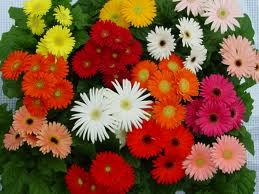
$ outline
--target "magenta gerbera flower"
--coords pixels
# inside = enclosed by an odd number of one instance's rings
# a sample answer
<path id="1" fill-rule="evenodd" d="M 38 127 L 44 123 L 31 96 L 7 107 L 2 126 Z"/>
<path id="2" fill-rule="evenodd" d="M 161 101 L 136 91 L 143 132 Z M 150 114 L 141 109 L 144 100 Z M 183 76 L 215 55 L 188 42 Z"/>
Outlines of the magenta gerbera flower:
<path id="1" fill-rule="evenodd" d="M 239 129 L 242 123 L 244 116 L 244 114 L 246 110 L 245 106 L 243 102 L 240 98 L 237 98 L 235 102 L 231 104 L 229 109 L 230 109 L 231 116 L 231 120 L 233 124 L 233 127 L 231 128 L 238 129 Z"/>
<path id="2" fill-rule="evenodd" d="M 202 134 L 209 136 L 218 136 L 230 131 L 232 128 L 232 124 L 230 112 L 226 105 L 223 103 L 221 103 L 205 102 L 198 112 L 197 115 L 199 117 L 196 121 L 196 124 L 199 125 Z"/>
<path id="3" fill-rule="evenodd" d="M 213 74 L 208 77 L 205 77 L 202 82 L 201 85 L 201 96 L 205 98 L 206 101 L 215 102 L 219 103 L 223 102 L 227 104 L 231 104 L 235 102 L 236 98 L 236 95 L 233 84 L 221 75 L 217 74 Z"/>
<path id="4" fill-rule="evenodd" d="M 225 135 L 217 138 L 217 143 L 213 143 L 212 154 L 213 162 L 216 166 L 217 167 L 222 170 L 223 173 L 227 173 L 230 174 L 241 169 L 245 164 L 246 162 L 246 150 L 243 144 L 241 144 L 237 138 L 231 136 Z"/>

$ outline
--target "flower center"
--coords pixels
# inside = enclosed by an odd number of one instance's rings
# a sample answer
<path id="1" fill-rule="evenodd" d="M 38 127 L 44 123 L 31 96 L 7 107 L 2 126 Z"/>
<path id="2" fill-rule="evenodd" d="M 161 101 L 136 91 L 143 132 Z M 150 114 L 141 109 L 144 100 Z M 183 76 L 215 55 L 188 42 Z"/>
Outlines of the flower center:
<path id="1" fill-rule="evenodd" d="M 89 68 L 91 66 L 91 62 L 89 61 L 85 61 L 83 64 L 83 65 L 85 68 Z"/>
<path id="2" fill-rule="evenodd" d="M 143 10 L 141 6 L 140 5 L 136 5 L 133 9 L 134 13 L 138 15 L 142 14 Z"/>
<path id="3" fill-rule="evenodd" d="M 148 80 L 149 76 L 149 71 L 146 69 L 144 69 L 140 71 L 138 77 L 139 75 L 139 79 L 143 82 L 146 82 L 144 81 Z"/>
<path id="4" fill-rule="evenodd" d="M 150 144 L 152 141 L 152 137 L 149 135 L 145 135 L 144 137 L 143 135 L 142 142 L 145 144 Z"/>
<path id="5" fill-rule="evenodd" d="M 176 62 L 170 61 L 167 66 L 168 66 L 169 69 L 174 72 L 178 70 L 179 68 L 177 63 Z"/>
<path id="6" fill-rule="evenodd" d="M 218 17 L 221 19 L 226 19 L 229 14 L 227 10 L 223 8 L 220 8 L 217 13 Z"/>
<path id="7" fill-rule="evenodd" d="M 115 74 L 114 77 L 114 79 L 119 79 L 119 75 L 117 74 Z"/>
<path id="8" fill-rule="evenodd" d="M 102 49 L 100 48 L 96 48 L 96 53 L 100 54 L 102 51 Z"/>
<path id="9" fill-rule="evenodd" d="M 132 107 L 132 102 L 131 104 L 130 100 L 126 99 L 122 100 L 121 99 L 120 107 L 125 110 L 127 111 L 131 109 Z"/>
<path id="10" fill-rule="evenodd" d="M 129 48 L 127 48 L 125 52 L 126 54 L 130 54 L 131 53 L 131 49 Z"/>
<path id="11" fill-rule="evenodd" d="M 218 117 L 217 114 L 211 114 L 209 117 L 209 118 L 212 123 L 216 123 L 218 121 Z"/>
<path id="12" fill-rule="evenodd" d="M 96 185 L 93 184 L 90 186 L 90 190 L 94 192 L 95 190 L 96 192 Z"/>
<path id="13" fill-rule="evenodd" d="M 259 70 L 259 65 L 257 64 L 255 68 L 256 72 L 257 71 Z"/>
<path id="14" fill-rule="evenodd" d="M 41 70 L 40 69 L 40 65 L 38 64 L 33 64 L 35 65 L 31 66 L 31 71 L 34 72 Z"/>
<path id="15" fill-rule="evenodd" d="M 172 118 L 175 114 L 175 107 L 174 107 L 170 105 L 169 105 L 163 108 L 163 115 L 168 118 Z"/>
<path id="16" fill-rule="evenodd" d="M 120 18 L 121 17 L 117 14 L 112 14 L 110 18 L 111 20 L 112 21 L 116 23 L 117 21 L 118 23 L 118 21 Z"/>
<path id="17" fill-rule="evenodd" d="M 64 44 L 64 39 L 63 41 L 62 37 L 57 36 L 56 38 L 55 36 L 55 44 L 58 46 L 63 46 Z"/>
<path id="18" fill-rule="evenodd" d="M 80 186 L 83 185 L 83 181 L 79 176 L 78 181 L 78 183 Z"/>
<path id="19" fill-rule="evenodd" d="M 15 136 L 15 140 L 16 139 L 20 138 L 20 134 L 17 133 Z"/>
<path id="20" fill-rule="evenodd" d="M 236 111 L 233 109 L 230 110 L 231 116 L 233 118 L 234 118 L 236 114 Z"/>
<path id="21" fill-rule="evenodd" d="M 119 55 L 118 53 L 112 53 L 112 57 L 115 59 L 117 59 Z"/>
<path id="22" fill-rule="evenodd" d="M 122 41 L 122 39 L 120 38 L 115 38 L 114 42 L 115 40 L 115 43 L 121 43 Z"/>
<path id="23" fill-rule="evenodd" d="M 39 82 L 38 80 L 35 84 L 36 88 L 40 89 L 44 87 L 44 82 L 39 80 Z"/>
<path id="24" fill-rule="evenodd" d="M 241 67 L 242 65 L 242 61 L 240 60 L 236 60 L 235 64 L 237 67 Z"/>
<path id="25" fill-rule="evenodd" d="M 159 87 L 160 91 L 163 91 L 161 92 L 166 93 L 170 91 L 171 87 L 171 83 L 170 82 L 166 80 L 162 80 L 161 82 L 160 80 Z"/>
<path id="26" fill-rule="evenodd" d="M 160 42 L 160 46 L 163 47 L 166 45 L 166 41 L 165 40 L 161 40 Z"/>
<path id="27" fill-rule="evenodd" d="M 109 35 L 109 31 L 105 30 L 104 29 L 101 33 L 101 38 L 107 38 Z"/>
<path id="28" fill-rule="evenodd" d="M 32 118 L 28 118 L 26 121 L 26 122 L 28 125 L 32 125 L 34 121 Z"/>
<path id="29" fill-rule="evenodd" d="M 13 64 L 13 69 L 15 69 L 19 68 L 20 64 L 22 64 L 18 61 Z"/>
<path id="30" fill-rule="evenodd" d="M 177 138 L 173 138 L 171 142 L 172 145 L 174 146 L 178 146 L 180 143 L 178 139 Z"/>
<path id="31" fill-rule="evenodd" d="M 108 165 L 106 165 L 105 170 L 105 172 L 110 173 L 111 171 L 111 167 Z"/>
<path id="32" fill-rule="evenodd" d="M 55 97 L 61 97 L 62 95 L 61 89 L 60 91 L 59 89 L 55 91 L 54 94 Z"/>
<path id="33" fill-rule="evenodd" d="M 232 159 L 233 155 L 232 151 L 228 150 L 225 150 L 223 153 L 223 158 L 228 160 L 231 159 Z"/>
<path id="34" fill-rule="evenodd" d="M 51 137 L 50 141 L 55 144 L 57 145 L 59 142 L 57 138 L 55 137 Z"/>
<path id="35" fill-rule="evenodd" d="M 184 79 L 181 79 L 180 83 L 179 86 L 180 84 L 180 89 L 183 93 L 188 92 L 190 88 L 190 84 L 188 80 Z"/>
<path id="36" fill-rule="evenodd" d="M 35 99 L 34 102 L 35 105 L 41 105 L 41 100 L 39 99 Z"/>
<path id="37" fill-rule="evenodd" d="M 196 57 L 192 57 L 191 60 L 192 64 L 193 63 L 196 61 Z"/>
<path id="38" fill-rule="evenodd" d="M 173 167 L 174 165 L 174 163 L 170 161 L 169 161 L 164 164 L 165 168 L 169 168 L 168 169 Z"/>
<path id="39" fill-rule="evenodd" d="M 185 38 L 190 38 L 191 37 L 191 33 L 189 31 L 185 31 L 184 34 Z"/>
<path id="40" fill-rule="evenodd" d="M 53 64 L 49 66 L 51 67 L 49 68 L 51 72 L 55 72 L 57 68 L 56 65 L 57 64 Z"/>
<path id="41" fill-rule="evenodd" d="M 90 116 L 92 120 L 96 120 L 95 121 L 100 119 L 101 115 L 102 115 L 100 110 L 96 109 L 95 109 L 91 112 Z"/>
<path id="42" fill-rule="evenodd" d="M 213 91 L 213 95 L 219 97 L 217 96 L 221 96 L 221 90 L 218 88 L 214 88 Z"/>
<path id="43" fill-rule="evenodd" d="M 201 158 L 198 158 L 196 161 L 196 165 L 199 167 L 203 167 L 205 164 L 205 160 Z"/>
<path id="44" fill-rule="evenodd" d="M 41 9 L 41 4 L 40 3 L 36 3 L 35 5 L 34 3 L 33 9 L 36 11 L 40 11 Z"/>

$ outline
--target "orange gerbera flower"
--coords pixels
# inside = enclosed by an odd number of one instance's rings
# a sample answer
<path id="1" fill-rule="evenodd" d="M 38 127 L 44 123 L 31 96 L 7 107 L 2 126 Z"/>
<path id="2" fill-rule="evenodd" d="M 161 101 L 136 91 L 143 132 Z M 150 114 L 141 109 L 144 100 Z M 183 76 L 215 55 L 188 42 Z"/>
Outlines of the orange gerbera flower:
<path id="1" fill-rule="evenodd" d="M 3 66 L 1 69 L 3 77 L 3 78 L 8 79 L 10 79 L 17 80 L 19 76 L 24 70 L 26 59 L 28 57 L 28 53 L 27 52 L 19 51 L 15 51 L 11 53 L 4 62 Z"/>
<path id="2" fill-rule="evenodd" d="M 39 72 L 35 73 L 28 73 L 24 76 L 22 84 L 22 88 L 25 94 L 33 97 L 42 98 L 50 98 L 54 90 L 54 87 L 56 83 L 56 80 L 53 75 L 46 73 L 42 72 Z"/>
<path id="3" fill-rule="evenodd" d="M 38 98 L 29 96 L 25 96 L 23 100 L 23 104 L 25 105 L 27 109 L 30 113 L 32 115 L 38 117 L 44 117 L 46 116 L 49 109 L 48 105 L 46 100 L 42 98 Z"/>
<path id="4" fill-rule="evenodd" d="M 71 82 L 67 80 L 61 80 L 57 82 L 52 93 L 52 95 L 50 99 L 48 99 L 49 106 L 52 108 L 58 109 L 59 108 L 67 108 L 67 106 L 71 103 L 71 99 L 72 101 L 74 95 L 73 90 L 73 86 Z"/>
<path id="5" fill-rule="evenodd" d="M 26 65 L 25 70 L 27 72 L 46 72 L 47 70 L 47 66 L 45 62 L 45 57 L 41 56 L 43 55 L 38 54 L 34 54 L 27 57 L 26 61 Z"/>
<path id="6" fill-rule="evenodd" d="M 194 74 L 190 71 L 186 69 L 182 69 L 182 70 L 175 73 L 176 77 L 177 89 L 177 93 L 185 100 L 191 101 L 192 98 L 190 97 L 194 96 L 198 96 L 199 91 L 199 82 L 195 74 Z"/>
<path id="7" fill-rule="evenodd" d="M 66 78 L 67 75 L 69 71 L 68 64 L 68 62 L 62 57 L 60 57 L 56 58 L 56 57 L 52 55 L 48 55 L 47 60 L 46 58 L 46 63 L 48 68 L 48 72 L 52 74 L 53 74 L 56 79 L 62 79 Z"/>
<path id="8" fill-rule="evenodd" d="M 164 71 L 162 72 L 158 70 L 154 74 L 150 79 L 148 82 L 148 88 L 152 95 L 153 96 L 157 99 L 160 100 L 166 99 L 170 97 L 171 98 L 177 98 L 176 94 L 176 90 L 175 86 L 174 77 L 173 73 L 172 73 L 168 71 Z"/>
<path id="9" fill-rule="evenodd" d="M 141 61 L 137 64 L 136 65 L 132 70 L 132 75 L 131 73 L 132 81 L 132 82 L 136 82 L 134 81 L 140 82 L 141 86 L 141 87 L 145 88 L 147 87 L 147 83 L 149 79 L 157 70 L 158 69 L 156 64 L 154 62 L 147 60 L 143 61 Z"/>
<path id="10" fill-rule="evenodd" d="M 179 56 L 172 53 L 169 59 L 164 59 L 159 63 L 159 67 L 163 72 L 163 70 L 167 71 L 176 72 L 180 70 L 184 67 L 183 60 Z"/>
<path id="11" fill-rule="evenodd" d="M 162 101 L 160 102 L 156 102 L 153 109 L 153 118 L 160 124 L 162 128 L 173 129 L 179 126 L 184 119 L 185 117 L 185 109 L 179 102 L 176 98 L 172 98 L 169 100 Z"/>

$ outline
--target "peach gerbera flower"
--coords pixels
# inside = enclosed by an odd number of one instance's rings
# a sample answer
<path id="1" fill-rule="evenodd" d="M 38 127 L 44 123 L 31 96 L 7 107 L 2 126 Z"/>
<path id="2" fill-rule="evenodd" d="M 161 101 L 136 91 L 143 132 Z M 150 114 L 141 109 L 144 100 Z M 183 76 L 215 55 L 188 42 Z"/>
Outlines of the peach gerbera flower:
<path id="1" fill-rule="evenodd" d="M 22 147 L 23 142 L 23 138 L 21 137 L 20 133 L 16 131 L 12 128 L 11 128 L 7 134 L 5 134 L 3 142 L 4 143 L 4 147 L 8 150 L 10 151 L 13 150 L 13 151 L 18 149 L 21 145 Z"/>
<path id="2" fill-rule="evenodd" d="M 32 134 L 32 133 L 37 131 L 46 123 L 46 119 L 43 117 L 37 117 L 33 116 L 30 114 L 25 106 L 23 106 L 18 110 L 16 111 L 13 117 L 14 121 L 13 122 L 13 128 L 21 134 Z"/>
<path id="3" fill-rule="evenodd" d="M 181 57 L 173 53 L 172 52 L 169 59 L 165 59 L 160 62 L 159 65 L 160 70 L 162 70 L 174 72 L 181 70 L 184 66 L 183 59 L 182 61 Z"/>
<path id="4" fill-rule="evenodd" d="M 169 100 L 165 100 L 160 102 L 156 102 L 153 108 L 153 117 L 161 126 L 162 127 L 169 129 L 172 129 L 178 127 L 184 119 L 185 115 L 185 108 L 181 105 L 177 99 L 178 98 L 170 98 Z"/>
<path id="5" fill-rule="evenodd" d="M 23 134 L 22 136 L 24 141 L 33 148 L 36 147 L 37 147 L 37 143 L 38 139 L 36 134 L 34 133 L 30 134 Z"/>
<path id="6" fill-rule="evenodd" d="M 131 75 L 132 79 L 130 80 L 134 83 L 135 82 L 140 82 L 140 86 L 144 88 L 148 87 L 147 86 L 148 81 L 150 78 L 157 70 L 158 69 L 156 64 L 154 62 L 147 60 L 143 61 L 141 61 L 132 69 L 132 73 Z"/>
<path id="7" fill-rule="evenodd" d="M 44 125 L 37 136 L 38 139 L 37 144 L 40 148 L 40 151 L 44 154 L 51 152 L 52 152 L 54 157 L 60 158 L 63 159 L 67 157 L 67 156 L 71 151 L 72 140 L 71 136 L 66 127 L 58 123 L 53 122 L 48 124 Z"/>
<path id="8" fill-rule="evenodd" d="M 252 78 L 258 82 L 259 82 L 259 52 L 258 50 L 256 57 L 256 65 L 255 70 L 252 74 Z"/>

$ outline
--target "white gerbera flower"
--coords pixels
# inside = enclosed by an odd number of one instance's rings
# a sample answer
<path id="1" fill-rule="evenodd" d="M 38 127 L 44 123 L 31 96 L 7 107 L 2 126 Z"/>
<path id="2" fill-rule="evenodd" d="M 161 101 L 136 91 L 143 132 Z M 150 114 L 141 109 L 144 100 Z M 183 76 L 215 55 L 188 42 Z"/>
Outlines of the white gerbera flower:
<path id="1" fill-rule="evenodd" d="M 116 137 L 119 141 L 120 147 L 121 150 L 126 144 L 126 142 L 127 132 L 124 130 L 120 129 L 116 129 L 115 132 Z"/>
<path id="2" fill-rule="evenodd" d="M 184 63 L 185 68 L 188 69 L 194 73 L 196 73 L 200 70 L 202 70 L 202 68 L 201 66 L 204 62 L 206 60 L 207 50 L 203 45 L 197 45 L 192 48 L 190 56 L 187 57 Z"/>
<path id="3" fill-rule="evenodd" d="M 168 59 L 171 54 L 175 49 L 176 44 L 175 41 L 174 35 L 171 34 L 171 28 L 165 28 L 162 26 L 160 27 L 156 26 L 155 31 L 151 31 L 146 38 L 149 43 L 147 45 L 147 49 L 151 56 L 158 60 Z"/>
<path id="4" fill-rule="evenodd" d="M 184 18 L 186 17 L 179 19 L 179 25 L 176 25 L 176 26 L 180 31 L 180 35 L 179 35 L 182 39 L 183 46 L 189 46 L 191 47 L 197 45 L 202 44 L 203 32 L 198 22 L 197 22 L 192 18 Z"/>
<path id="5" fill-rule="evenodd" d="M 102 142 L 104 140 L 110 138 L 106 130 L 107 129 L 114 133 L 114 129 L 117 128 L 118 124 L 117 120 L 112 114 L 111 110 L 107 107 L 110 107 L 110 101 L 106 99 L 104 95 L 105 89 L 100 89 L 92 88 L 89 92 L 89 97 L 84 93 L 80 94 L 81 98 L 82 98 L 83 102 L 78 101 L 74 102 L 77 104 L 70 110 L 77 113 L 73 114 L 71 120 L 77 120 L 72 130 L 73 131 L 78 128 L 79 128 L 76 134 L 80 137 L 82 136 L 84 140 L 87 135 L 87 141 L 91 140 L 92 144 L 93 143 L 98 140 Z"/>
<path id="6" fill-rule="evenodd" d="M 173 2 L 180 2 L 176 5 L 175 9 L 178 13 L 179 12 L 187 8 L 187 14 L 189 17 L 190 13 L 190 11 L 193 15 L 194 16 L 198 16 L 196 15 L 201 14 L 203 13 L 204 5 L 206 4 L 207 0 L 173 0 Z"/>
<path id="7" fill-rule="evenodd" d="M 140 83 L 137 82 L 136 81 L 132 87 L 130 80 L 124 79 L 122 83 L 122 87 L 116 79 L 113 84 L 117 92 L 115 92 L 109 89 L 105 92 L 105 96 L 110 100 L 110 102 L 107 108 L 111 110 L 116 118 L 120 123 L 118 128 L 127 131 L 125 132 L 132 131 L 133 126 L 137 128 L 141 128 L 142 126 L 143 120 L 149 120 L 150 114 L 144 110 L 150 108 L 151 108 L 152 100 L 145 100 L 151 95 L 147 92 L 145 95 L 146 89 L 140 88 Z"/>

